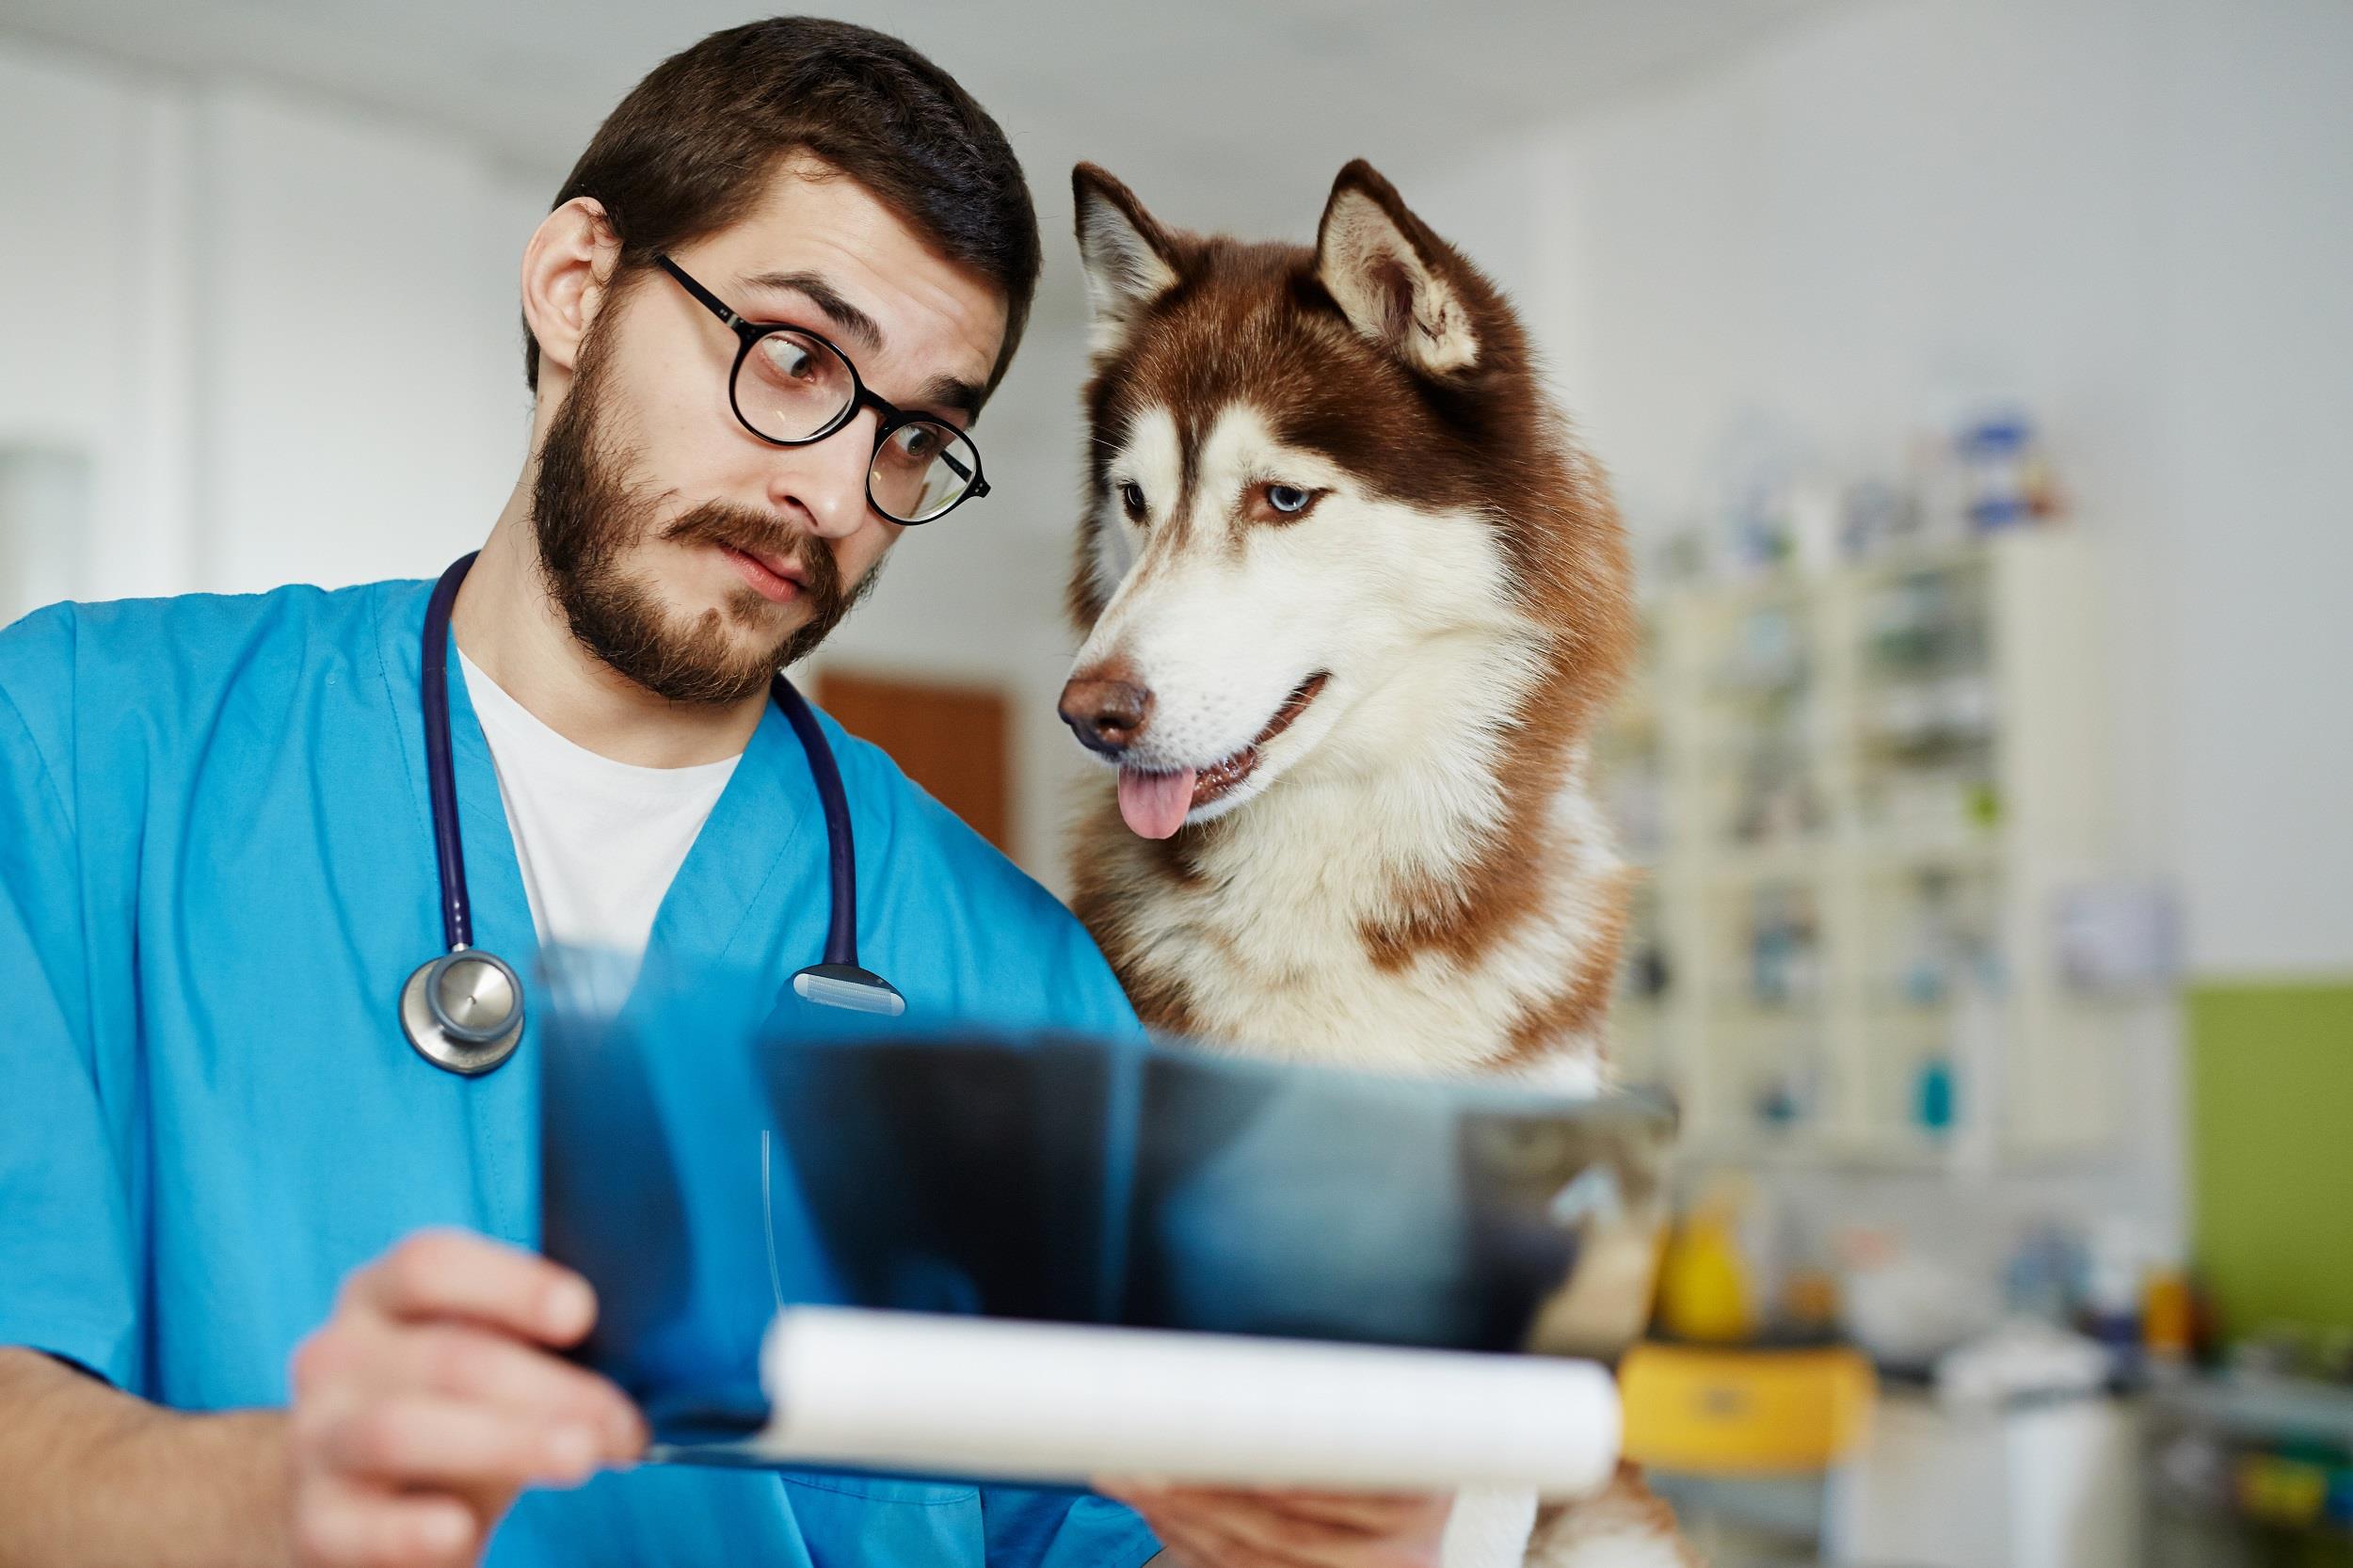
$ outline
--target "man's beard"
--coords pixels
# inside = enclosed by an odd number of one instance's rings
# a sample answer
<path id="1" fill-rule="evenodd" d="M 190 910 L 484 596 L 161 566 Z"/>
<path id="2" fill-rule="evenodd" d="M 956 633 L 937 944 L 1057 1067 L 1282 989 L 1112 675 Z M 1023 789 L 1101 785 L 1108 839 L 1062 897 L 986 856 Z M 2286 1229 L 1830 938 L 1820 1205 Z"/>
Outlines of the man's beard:
<path id="1" fill-rule="evenodd" d="M 674 703 L 729 705 L 765 688 L 776 671 L 807 655 L 873 589 L 881 562 L 846 592 L 833 551 L 821 536 L 787 533 L 771 516 L 714 501 L 657 526 L 652 497 L 625 478 L 633 455 L 605 428 L 605 323 L 599 322 L 584 343 L 574 385 L 548 431 L 534 486 L 533 518 L 543 578 L 575 636 L 601 661 L 635 683 Z M 647 538 L 728 546 L 748 554 L 796 558 L 804 569 L 808 620 L 771 645 L 745 648 L 728 632 L 728 618 L 751 624 L 771 603 L 747 585 L 686 625 L 678 624 L 645 583 L 625 571 L 621 563 L 632 546 Z"/>

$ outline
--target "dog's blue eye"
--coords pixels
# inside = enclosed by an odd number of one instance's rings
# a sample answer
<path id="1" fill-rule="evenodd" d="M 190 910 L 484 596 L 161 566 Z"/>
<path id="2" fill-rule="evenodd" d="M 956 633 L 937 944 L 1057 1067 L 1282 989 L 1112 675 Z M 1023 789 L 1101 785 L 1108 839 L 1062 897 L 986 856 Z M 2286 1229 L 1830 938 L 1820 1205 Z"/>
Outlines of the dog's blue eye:
<path id="1" fill-rule="evenodd" d="M 1309 492 L 1295 487 L 1278 484 L 1269 486 L 1266 493 L 1269 504 L 1278 512 L 1295 514 L 1305 509 L 1310 501 Z"/>

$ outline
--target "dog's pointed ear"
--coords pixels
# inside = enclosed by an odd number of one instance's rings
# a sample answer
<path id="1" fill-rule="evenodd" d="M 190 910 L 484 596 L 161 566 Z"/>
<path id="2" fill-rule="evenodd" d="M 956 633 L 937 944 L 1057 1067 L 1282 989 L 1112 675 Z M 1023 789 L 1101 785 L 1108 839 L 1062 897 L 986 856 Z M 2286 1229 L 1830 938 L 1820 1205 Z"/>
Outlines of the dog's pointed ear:
<path id="1" fill-rule="evenodd" d="M 1177 282 L 1175 248 L 1167 233 L 1122 182 L 1091 162 L 1076 165 L 1072 177 L 1077 232 L 1093 313 L 1090 334 L 1090 349 L 1098 357 L 1115 347 L 1138 313 Z"/>
<path id="2" fill-rule="evenodd" d="M 1318 230 L 1317 278 L 1358 332 L 1390 349 L 1417 369 L 1435 376 L 1476 366 L 1482 347 L 1469 300 L 1461 285 L 1459 258 L 1407 208 L 1390 183 L 1362 158 L 1346 166 L 1337 179 Z"/>

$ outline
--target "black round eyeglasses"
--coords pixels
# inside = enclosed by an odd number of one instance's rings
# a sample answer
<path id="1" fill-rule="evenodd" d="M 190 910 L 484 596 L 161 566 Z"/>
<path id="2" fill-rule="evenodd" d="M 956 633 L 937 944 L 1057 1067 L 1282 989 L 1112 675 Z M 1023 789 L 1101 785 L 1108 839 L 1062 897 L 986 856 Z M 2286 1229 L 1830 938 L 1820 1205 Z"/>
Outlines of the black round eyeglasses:
<path id="1" fill-rule="evenodd" d="M 901 410 L 865 387 L 849 357 L 819 333 L 798 327 L 744 320 L 665 255 L 656 254 L 655 263 L 736 334 L 740 344 L 729 375 L 730 407 L 745 428 L 761 440 L 782 447 L 804 446 L 824 440 L 851 422 L 862 408 L 872 407 L 881 416 L 867 480 L 867 500 L 880 515 L 906 526 L 935 521 L 967 500 L 988 494 L 977 448 L 967 433 L 935 416 Z"/>

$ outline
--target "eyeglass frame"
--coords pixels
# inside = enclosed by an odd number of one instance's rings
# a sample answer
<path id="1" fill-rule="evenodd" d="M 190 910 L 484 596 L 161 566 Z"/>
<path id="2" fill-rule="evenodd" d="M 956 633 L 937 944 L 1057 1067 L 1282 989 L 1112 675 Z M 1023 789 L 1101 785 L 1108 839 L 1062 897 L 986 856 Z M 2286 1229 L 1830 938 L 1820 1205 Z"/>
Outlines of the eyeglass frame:
<path id="1" fill-rule="evenodd" d="M 865 487 L 867 504 L 877 515 L 902 527 L 920 527 L 939 520 L 968 501 L 989 494 L 978 445 L 969 433 L 956 428 L 936 415 L 901 409 L 868 388 L 851 357 L 822 333 L 792 323 L 750 321 L 731 309 L 664 253 L 656 251 L 650 259 L 738 336 L 739 346 L 727 376 L 730 409 L 746 431 L 767 444 L 789 449 L 815 444 L 840 431 L 869 407 L 880 415 L 873 449 L 870 456 Z M 854 394 L 838 415 L 817 432 L 796 440 L 777 439 L 757 428 L 741 408 L 737 392 L 742 368 L 760 339 L 782 331 L 813 340 L 837 357 L 850 374 Z M 893 432 L 918 422 L 937 424 L 953 431 L 973 453 L 974 468 L 970 485 L 952 502 L 930 518 L 911 521 L 891 516 L 872 497 L 872 462 Z"/>

